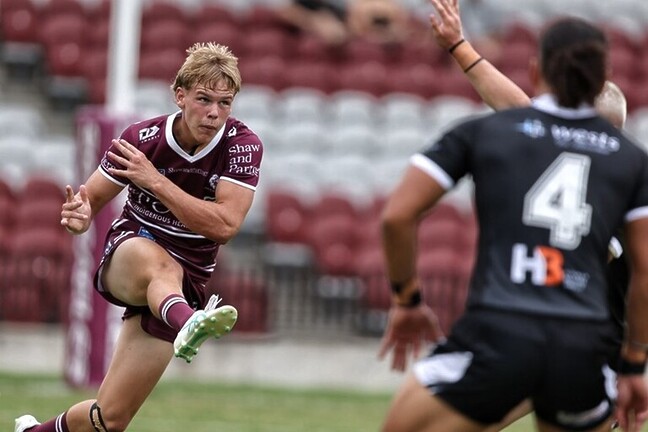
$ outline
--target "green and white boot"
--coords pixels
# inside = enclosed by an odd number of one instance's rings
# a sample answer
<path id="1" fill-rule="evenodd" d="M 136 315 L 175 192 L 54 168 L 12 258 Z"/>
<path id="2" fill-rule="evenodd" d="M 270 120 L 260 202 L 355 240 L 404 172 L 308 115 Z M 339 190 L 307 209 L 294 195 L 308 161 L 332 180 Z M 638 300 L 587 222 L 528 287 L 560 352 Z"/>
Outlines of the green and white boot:
<path id="1" fill-rule="evenodd" d="M 15 432 L 24 432 L 32 428 L 41 424 L 36 419 L 36 418 L 30 415 L 24 415 L 15 419 Z"/>
<path id="2" fill-rule="evenodd" d="M 181 358 L 185 359 L 187 363 L 190 363 L 198 351 L 203 342 L 208 338 L 213 337 L 217 339 L 230 332 L 236 322 L 238 314 L 236 309 L 232 306 L 226 305 L 220 307 L 216 307 L 221 300 L 217 295 L 212 295 L 207 304 L 204 310 L 196 310 L 183 326 L 174 340 L 174 346 L 175 356 Z"/>

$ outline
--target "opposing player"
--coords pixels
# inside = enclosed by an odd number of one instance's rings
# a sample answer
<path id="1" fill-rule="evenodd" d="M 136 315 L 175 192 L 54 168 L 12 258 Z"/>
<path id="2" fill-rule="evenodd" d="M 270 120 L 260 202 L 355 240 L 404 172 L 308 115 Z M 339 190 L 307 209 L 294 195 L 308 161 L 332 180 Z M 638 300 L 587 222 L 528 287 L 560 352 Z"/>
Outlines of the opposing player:
<path id="1" fill-rule="evenodd" d="M 124 432 L 155 386 L 174 355 L 190 362 L 206 339 L 222 337 L 231 330 L 237 320 L 237 310 L 231 306 L 217 307 L 218 297 L 206 298 L 205 285 L 213 270 L 218 249 L 237 233 L 253 201 L 263 149 L 259 138 L 241 122 L 230 116 L 233 102 L 242 84 L 236 58 L 225 46 L 209 43 L 192 45 L 171 86 L 179 112 L 133 124 L 114 140 L 97 169 L 75 195 L 67 185 L 67 201 L 62 205 L 61 223 L 71 234 L 81 234 L 87 230 L 94 216 L 124 188 L 128 187 L 128 197 L 122 212 L 107 234 L 104 255 L 95 274 L 95 288 L 109 302 L 125 307 L 122 327 L 108 371 L 95 399 L 81 402 L 41 425 L 29 414 L 16 419 L 16 432 Z"/>
<path id="2" fill-rule="evenodd" d="M 628 297 L 628 325 L 619 366 L 617 415 L 622 427 L 637 431 L 648 416 L 648 392 L 643 376 L 648 338 L 648 318 L 640 310 L 648 306 L 648 246 L 641 239 L 648 235 L 648 156 L 595 112 L 592 105 L 605 84 L 607 45 L 603 32 L 581 19 L 564 19 L 551 24 L 542 35 L 539 62 L 529 66 L 537 96 L 529 108 L 511 109 L 460 124 L 421 154 L 415 155 L 402 181 L 391 196 L 383 213 L 384 248 L 394 293 L 394 304 L 383 342 L 382 354 L 393 348 L 395 364 L 404 364 L 408 353 L 431 329 L 430 308 L 422 303 L 415 272 L 415 237 L 417 221 L 463 175 L 471 173 L 476 185 L 475 198 L 480 229 L 478 256 L 465 312 L 445 342 L 440 343 L 428 357 L 416 363 L 414 371 L 397 394 L 385 422 L 383 431 L 461 430 L 478 432 L 501 421 L 508 412 L 527 398 L 533 402 L 538 428 L 543 431 L 609 430 L 614 404 L 608 389 L 614 374 L 608 369 L 609 348 L 607 340 L 616 330 L 609 319 L 605 276 L 608 242 L 623 220 L 633 271 Z M 485 63 L 475 58 L 468 66 Z"/>
<path id="3" fill-rule="evenodd" d="M 512 81 L 486 60 L 482 58 L 469 41 L 464 38 L 458 2 L 451 0 L 430 0 L 436 11 L 431 17 L 431 28 L 433 36 L 440 47 L 450 51 L 458 66 L 464 70 L 476 61 L 480 61 L 465 74 L 471 83 L 486 103 L 496 110 L 531 105 L 531 99 Z M 607 269 L 607 276 L 609 288 L 610 313 L 617 330 L 614 338 L 610 341 L 612 352 L 610 366 L 615 370 L 622 341 L 625 309 L 625 297 L 629 281 L 628 264 L 619 240 L 614 236 L 609 246 L 609 253 L 610 262 Z M 606 81 L 603 89 L 596 99 L 595 108 L 600 115 L 618 128 L 623 128 L 627 115 L 627 104 L 625 96 L 619 87 L 610 81 Z M 498 430 L 527 414 L 533 409 L 526 400 L 521 406 L 513 410 L 500 425 L 492 427 L 492 431 Z"/>

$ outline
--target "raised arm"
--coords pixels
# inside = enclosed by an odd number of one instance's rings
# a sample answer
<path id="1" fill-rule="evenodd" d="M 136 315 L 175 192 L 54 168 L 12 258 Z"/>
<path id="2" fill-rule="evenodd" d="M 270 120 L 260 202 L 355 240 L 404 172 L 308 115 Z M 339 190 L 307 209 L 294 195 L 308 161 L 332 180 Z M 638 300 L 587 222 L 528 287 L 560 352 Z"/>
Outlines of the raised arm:
<path id="1" fill-rule="evenodd" d="M 430 16 L 432 33 L 438 45 L 442 48 L 448 50 L 467 77 L 469 81 L 485 103 L 496 110 L 527 106 L 531 103 L 529 96 L 512 81 L 478 53 L 469 41 L 465 40 L 463 33 L 459 10 L 458 0 L 429 0 L 437 12 Z"/>

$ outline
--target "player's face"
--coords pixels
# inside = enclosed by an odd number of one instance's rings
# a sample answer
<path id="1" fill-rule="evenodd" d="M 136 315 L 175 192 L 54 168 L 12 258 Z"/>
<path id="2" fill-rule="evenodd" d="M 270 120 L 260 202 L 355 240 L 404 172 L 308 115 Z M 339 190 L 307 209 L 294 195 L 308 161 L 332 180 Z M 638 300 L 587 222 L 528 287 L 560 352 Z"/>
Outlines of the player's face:
<path id="1" fill-rule="evenodd" d="M 176 102 L 182 111 L 181 132 L 181 137 L 194 142 L 188 144 L 196 144 L 200 145 L 209 143 L 225 123 L 231 112 L 234 93 L 220 81 L 214 88 L 209 88 L 203 85 L 199 84 L 188 90 L 180 88 L 176 90 Z"/>

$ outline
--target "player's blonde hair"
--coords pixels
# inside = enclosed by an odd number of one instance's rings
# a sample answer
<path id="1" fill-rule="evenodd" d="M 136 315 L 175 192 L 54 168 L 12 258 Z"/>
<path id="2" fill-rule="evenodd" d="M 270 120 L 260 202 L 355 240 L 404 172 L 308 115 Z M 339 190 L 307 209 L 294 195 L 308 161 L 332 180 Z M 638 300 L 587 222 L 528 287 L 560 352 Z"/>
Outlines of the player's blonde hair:
<path id="1" fill-rule="evenodd" d="M 605 82 L 603 89 L 597 97 L 595 101 L 595 106 L 599 114 L 613 124 L 616 128 L 622 128 L 625 123 L 627 115 L 627 101 L 621 89 L 614 83 L 609 80 Z"/>
<path id="2" fill-rule="evenodd" d="M 238 58 L 234 56 L 228 47 L 212 42 L 206 43 L 196 43 L 187 50 L 188 57 L 180 68 L 171 87 L 173 91 L 179 88 L 190 89 L 199 84 L 212 88 L 216 87 L 218 83 L 225 83 L 228 89 L 232 91 L 234 94 L 238 93 L 241 87 L 241 79 L 240 72 L 238 68 Z"/>

